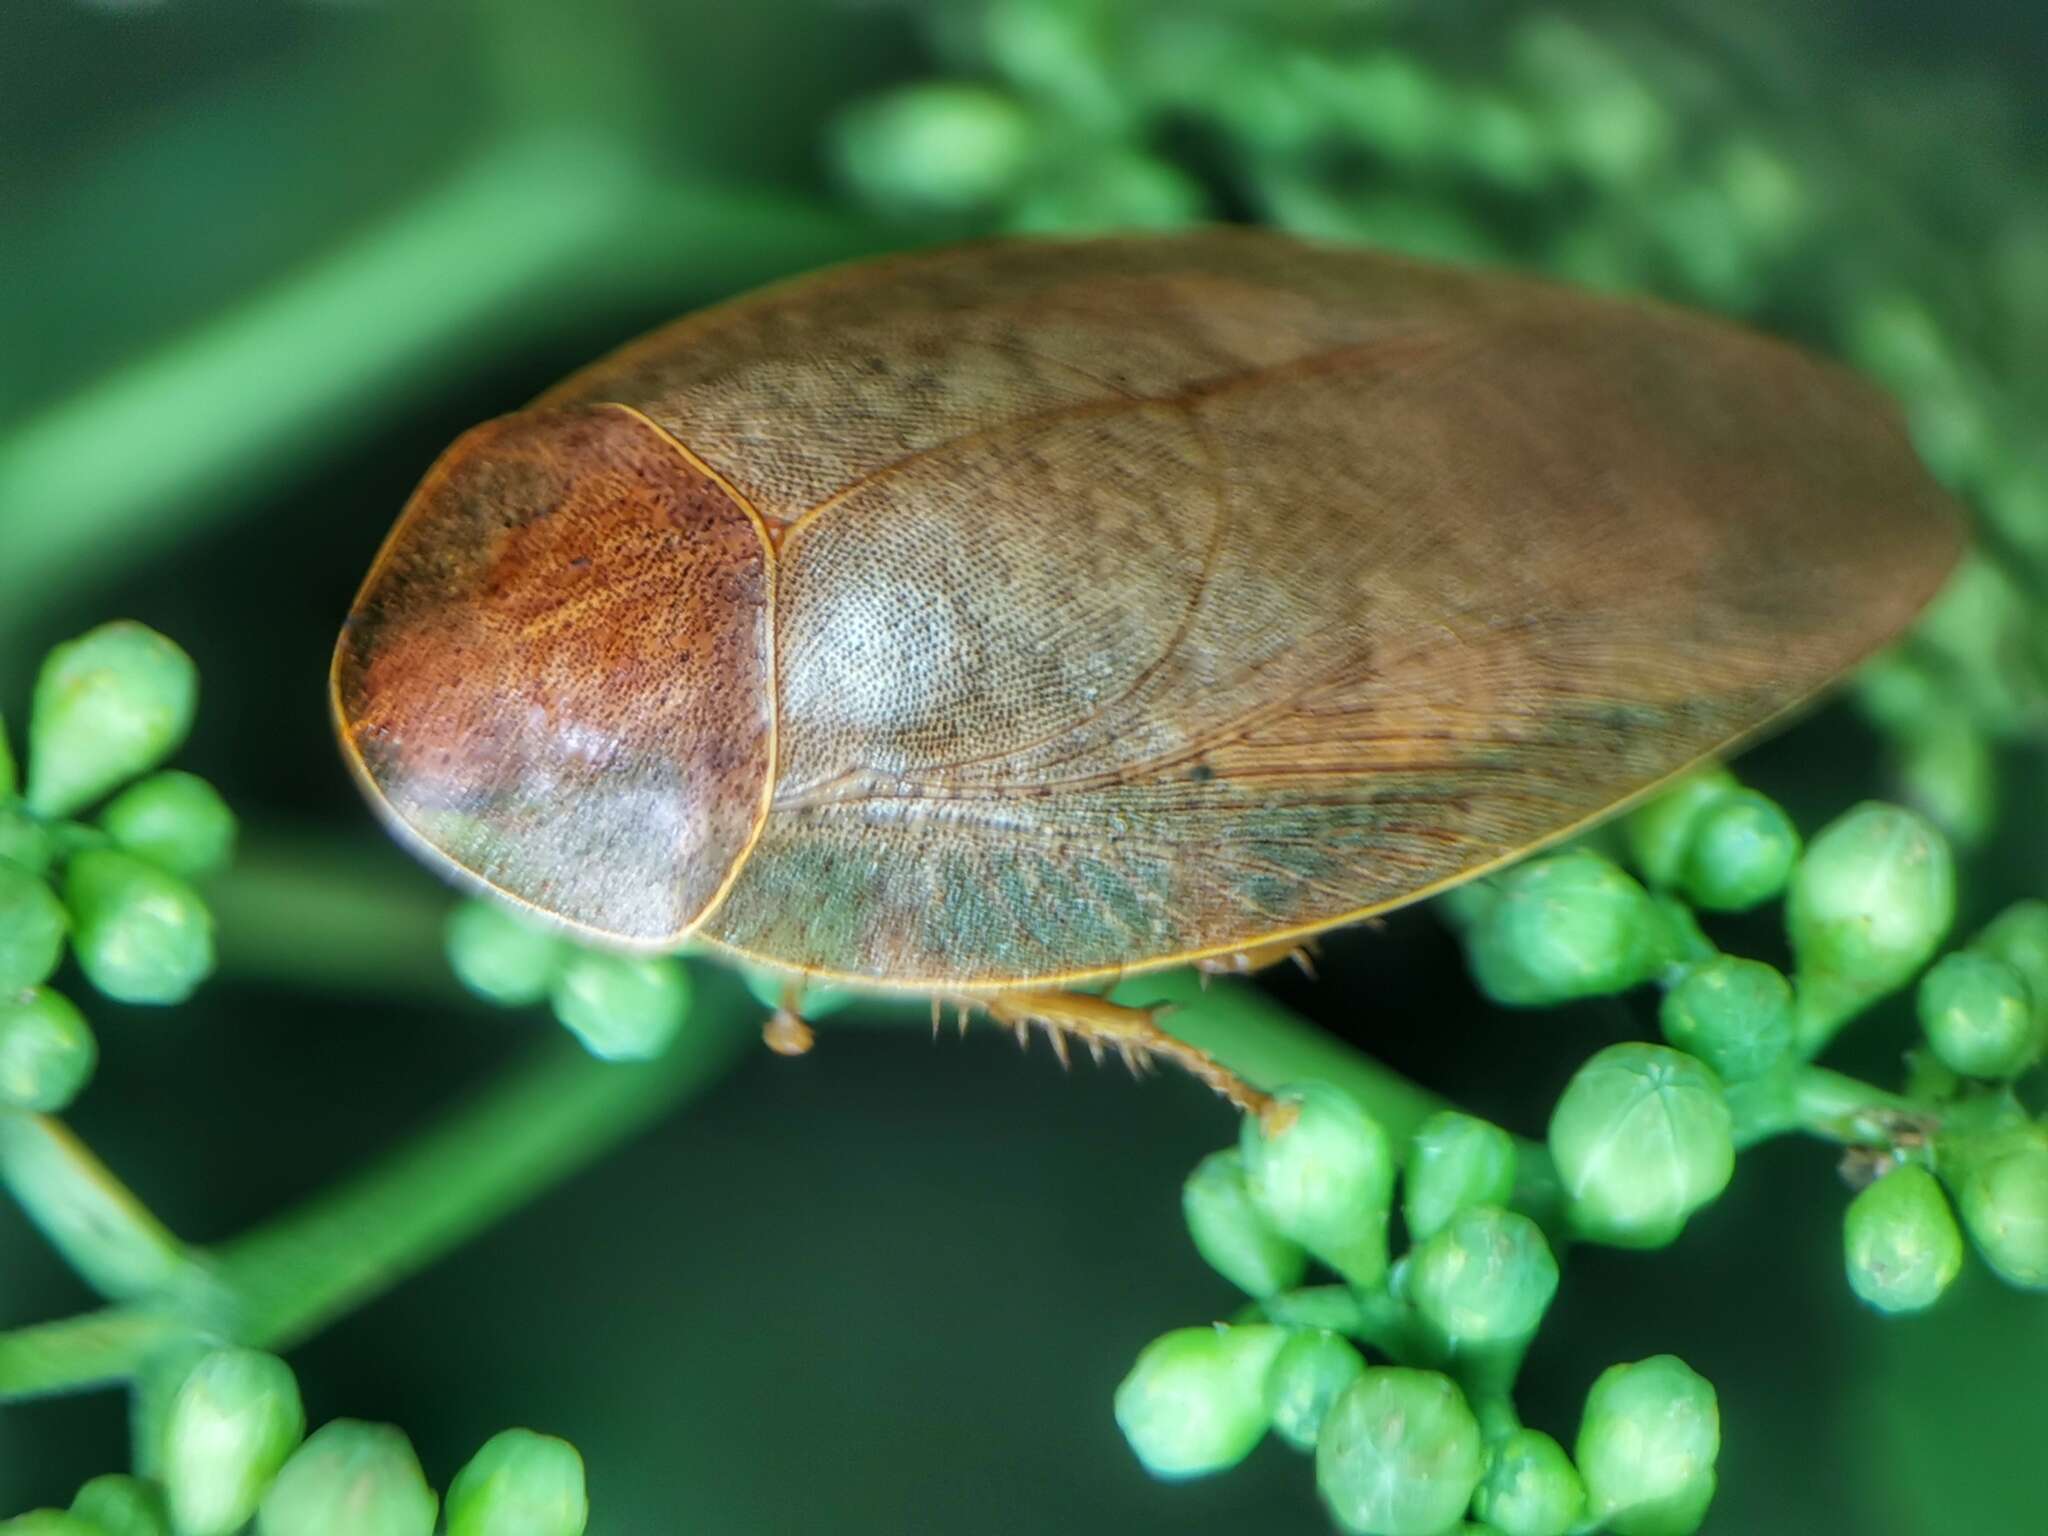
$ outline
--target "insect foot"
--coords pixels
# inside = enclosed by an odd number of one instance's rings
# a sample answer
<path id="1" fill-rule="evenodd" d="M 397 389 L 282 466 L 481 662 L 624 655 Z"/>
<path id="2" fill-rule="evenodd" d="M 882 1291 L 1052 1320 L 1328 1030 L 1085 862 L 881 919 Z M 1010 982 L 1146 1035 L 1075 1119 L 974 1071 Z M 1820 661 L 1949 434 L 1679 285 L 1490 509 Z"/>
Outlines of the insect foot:
<path id="1" fill-rule="evenodd" d="M 1015 990 L 960 1002 L 962 1006 L 978 1006 L 996 1022 L 1014 1029 L 1021 1044 L 1026 1043 L 1033 1025 L 1045 1031 L 1063 1065 L 1069 1062 L 1068 1035 L 1080 1039 L 1099 1063 L 1107 1051 L 1114 1051 L 1136 1076 L 1157 1060 L 1166 1060 L 1182 1068 L 1246 1113 L 1261 1113 L 1271 1101 L 1266 1096 L 1201 1051 L 1166 1032 L 1156 1020 L 1167 1011 L 1164 1007 L 1130 1007 L 1082 993 L 1053 990 Z"/>

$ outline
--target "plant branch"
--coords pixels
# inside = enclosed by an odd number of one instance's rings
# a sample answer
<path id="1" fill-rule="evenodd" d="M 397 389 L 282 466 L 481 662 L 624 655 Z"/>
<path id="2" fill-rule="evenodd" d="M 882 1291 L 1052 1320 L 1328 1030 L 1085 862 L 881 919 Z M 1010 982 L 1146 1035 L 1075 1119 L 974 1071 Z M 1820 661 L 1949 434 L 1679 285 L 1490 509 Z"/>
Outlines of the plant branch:
<path id="1" fill-rule="evenodd" d="M 31 1219 L 84 1280 L 103 1296 L 120 1301 L 170 1291 L 196 1274 L 194 1256 L 71 1130 L 52 1116 L 0 1110 L 0 1176 Z"/>
<path id="2" fill-rule="evenodd" d="M 756 1036 L 757 1011 L 734 976 L 700 975 L 697 1007 L 677 1043 L 657 1061 L 632 1065 L 602 1063 L 558 1039 L 372 1169 L 210 1254 L 193 1255 L 206 1265 L 204 1285 L 174 1289 L 149 1307 L 124 1307 L 0 1335 L 0 1401 L 134 1379 L 152 1357 L 183 1339 L 206 1333 L 269 1349 L 286 1349 L 455 1248 L 524 1201 L 567 1178 L 719 1078 Z"/>
<path id="3" fill-rule="evenodd" d="M 1933 1117 L 1924 1105 L 1830 1069 L 1796 1063 L 1749 1081 L 1731 1084 L 1727 1092 L 1738 1150 L 1779 1135 L 1798 1132 L 1846 1146 L 1890 1146 L 1906 1128 L 1924 1128 Z"/>

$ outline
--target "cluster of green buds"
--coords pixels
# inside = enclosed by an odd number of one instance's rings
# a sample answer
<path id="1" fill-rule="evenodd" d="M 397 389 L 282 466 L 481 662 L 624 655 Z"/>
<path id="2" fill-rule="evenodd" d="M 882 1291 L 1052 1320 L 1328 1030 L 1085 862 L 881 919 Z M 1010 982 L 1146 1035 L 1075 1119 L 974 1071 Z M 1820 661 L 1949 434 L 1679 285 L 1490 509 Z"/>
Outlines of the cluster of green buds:
<path id="1" fill-rule="evenodd" d="M 295 1376 L 282 1360 L 260 1351 L 230 1347 L 200 1354 L 175 1385 L 154 1437 L 151 1478 L 111 1473 L 81 1487 L 68 1510 L 39 1510 L 0 1523 L 0 1536 L 237 1536 L 433 1536 L 438 1528 L 450 1536 L 581 1536 L 589 1518 L 582 1459 L 572 1445 L 522 1428 L 503 1431 L 487 1441 L 453 1479 L 444 1503 L 429 1484 L 407 1436 L 394 1426 L 339 1419 L 309 1434 Z"/>
<path id="2" fill-rule="evenodd" d="M 692 1004 L 688 969 L 677 958 L 628 956 L 582 946 L 492 901 L 473 899 L 453 908 L 445 930 L 446 954 L 457 977 L 470 992 L 497 1007 L 520 1008 L 546 1001 L 561 1024 L 594 1056 L 607 1061 L 639 1061 L 660 1057 L 684 1027 Z"/>
<path id="3" fill-rule="evenodd" d="M 452 909 L 445 932 L 446 953 L 455 975 L 472 994 L 498 1007 L 517 1008 L 546 1002 L 557 1018 L 593 1056 L 606 1061 L 642 1061 L 661 1056 L 688 1022 L 692 996 L 689 969 L 679 956 L 630 956 L 585 946 L 492 900 L 470 899 Z M 855 1002 L 855 993 L 826 984 L 798 985 L 783 973 L 750 964 L 741 972 L 748 988 L 767 1013 L 764 1041 L 781 1054 L 802 1054 L 812 1043 L 808 1021 L 822 1018 Z"/>
<path id="4" fill-rule="evenodd" d="M 1116 1393 L 1116 1418 L 1141 1463 L 1157 1477 L 1181 1480 L 1220 1472 L 1240 1462 L 1269 1432 L 1313 1458 L 1317 1488 L 1339 1527 L 1362 1536 L 1438 1536 L 1477 1521 L 1503 1536 L 1556 1536 L 1602 1528 L 1635 1536 L 1695 1530 L 1713 1493 L 1719 1433 L 1714 1391 L 1679 1361 L 1665 1356 L 1609 1369 L 1589 1393 L 1571 1454 L 1553 1436 L 1521 1424 L 1511 1396 L 1516 1373 L 1560 1283 L 1558 1258 L 1541 1225 L 1517 1208 L 1522 1152 L 1502 1128 L 1453 1110 L 1433 1115 L 1400 1147 L 1360 1104 L 1330 1084 L 1312 1083 L 1278 1092 L 1269 1110 L 1246 1121 L 1239 1146 L 1204 1159 L 1184 1186 L 1184 1215 L 1199 1252 L 1251 1300 L 1230 1323 L 1174 1330 L 1147 1346 Z M 1406 1252 L 1393 1255 L 1397 1195 Z"/>
<path id="5" fill-rule="evenodd" d="M 1845 1269 L 1855 1295 L 1887 1314 L 1929 1307 L 1958 1275 L 1970 1244 L 2010 1284 L 2048 1290 L 2048 1132 L 2013 1087 L 2048 1054 L 2048 902 L 2022 901 L 1931 966 L 1954 919 L 1954 868 L 1945 840 L 1923 816 L 1893 805 L 1858 805 L 1804 843 L 1781 807 L 1716 768 L 1678 782 L 1606 835 L 1618 858 L 1585 844 L 1536 858 L 1442 899 L 1481 991 L 1504 1007 L 1543 1007 L 1656 986 L 1663 1042 L 1623 1041 L 1594 1053 L 1559 1096 L 1542 1146 L 1455 1110 L 1434 1114 L 1401 1143 L 1344 1091 L 1321 1082 L 1281 1091 L 1232 1148 L 1204 1159 L 1186 1182 L 1183 1211 L 1197 1250 L 1252 1303 L 1224 1325 L 1173 1331 L 1146 1348 L 1117 1394 L 1117 1420 L 1144 1466 L 1162 1478 L 1198 1477 L 1236 1464 L 1269 1432 L 1315 1457 L 1317 1487 L 1340 1527 L 1363 1536 L 1428 1536 L 1472 1527 L 1517 1536 L 1608 1530 L 1627 1536 L 1682 1536 L 1701 1525 L 1714 1489 L 1719 1414 L 1712 1387 L 1668 1355 L 1610 1369 L 1589 1393 L 1572 1448 L 1520 1421 L 1511 1393 L 1524 1354 L 1560 1283 L 1559 1255 L 1573 1242 L 1663 1247 L 1729 1184 L 1738 1150 L 1772 1135 L 1801 1131 L 1846 1147 Z M 1880 1089 L 1813 1063 L 1843 1026 L 1916 982 L 1922 1038 L 1901 1090 Z M 1701 923 L 1783 903 L 1790 970 L 1718 950 Z"/>
<path id="6" fill-rule="evenodd" d="M 0 728 L 0 1108 L 49 1113 L 64 1109 L 88 1081 L 98 1058 L 94 1038 L 77 1006 L 50 984 L 68 949 L 85 981 L 110 999 L 129 1004 L 172 1004 L 185 1000 L 214 967 L 212 917 L 194 885 L 226 865 L 237 835 L 234 817 L 211 784 L 189 773 L 158 769 L 186 738 L 196 708 L 197 678 L 192 660 L 172 642 L 138 623 L 114 621 L 53 649 L 41 668 L 29 718 L 24 774 Z"/>
<path id="7" fill-rule="evenodd" d="M 1564 1219 L 1573 1236 L 1627 1246 L 1661 1246 L 1728 1183 L 1736 1151 L 1768 1136 L 1802 1130 L 1850 1149 L 1844 1166 L 1863 1188 L 1847 1209 L 1844 1254 L 1856 1294 L 1888 1313 L 1930 1306 L 1961 1269 L 1964 1229 L 1994 1272 L 2020 1287 L 2048 1287 L 2048 1126 L 2030 1115 L 2015 1087 L 2048 1050 L 2048 902 L 2021 901 L 1931 966 L 1955 918 L 1955 871 L 1945 837 L 1923 816 L 1898 806 L 1865 803 L 1840 816 L 1804 847 L 1783 811 L 1718 768 L 1685 779 L 1624 819 L 1618 841 L 1639 877 L 1586 846 L 1531 860 L 1446 902 L 1481 990 L 1504 1006 L 1543 1006 L 1653 983 L 1663 990 L 1658 1019 L 1665 1043 L 1624 1042 L 1598 1052 L 1572 1079 L 1553 1114 L 1548 1140 L 1565 1196 Z M 1915 981 L 1922 1040 L 1901 1090 L 1883 1090 L 1813 1064 L 1842 1027 Z M 1790 971 L 1714 948 L 1696 914 L 1751 910 L 1782 898 Z"/>

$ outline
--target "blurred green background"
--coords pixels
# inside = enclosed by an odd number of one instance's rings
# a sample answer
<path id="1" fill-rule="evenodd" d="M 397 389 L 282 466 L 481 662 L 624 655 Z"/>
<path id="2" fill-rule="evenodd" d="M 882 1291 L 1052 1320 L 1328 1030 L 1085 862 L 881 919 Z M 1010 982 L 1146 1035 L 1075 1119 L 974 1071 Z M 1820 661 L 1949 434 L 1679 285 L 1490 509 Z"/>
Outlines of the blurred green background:
<path id="1" fill-rule="evenodd" d="M 109 615 L 142 618 L 194 653 L 207 690 L 186 765 L 218 782 L 249 826 L 242 868 L 217 888 L 224 972 L 189 1006 L 162 1013 L 93 1004 L 107 1060 L 72 1121 L 182 1235 L 221 1239 L 387 1147 L 548 1025 L 478 1010 L 445 977 L 435 936 L 446 897 L 375 830 L 331 750 L 321 684 L 334 629 L 390 517 L 440 446 L 607 347 L 672 314 L 818 263 L 972 232 L 1256 219 L 1468 261 L 1518 263 L 1728 310 L 1857 359 L 1904 393 L 1928 458 L 1981 509 L 2012 625 L 1985 639 L 2016 688 L 2038 685 L 2044 648 L 2031 601 L 2048 535 L 2048 164 L 2048 22 L 1994 1 L 1516 5 L 1475 0 L 995 0 L 947 5 L 805 0 L 476 0 L 472 3 L 11 0 L 0 20 L 0 707 L 19 720 L 41 651 Z M 294 1354 L 314 1421 L 341 1414 L 403 1424 L 437 1484 L 508 1421 L 569 1436 L 588 1457 L 599 1532 L 1322 1531 L 1309 1477 L 1275 1444 L 1215 1483 L 1172 1489 L 1146 1480 L 1110 1422 L 1110 1391 L 1146 1339 L 1234 1304 L 1185 1240 L 1179 1180 L 1233 1131 L 1227 1111 L 1191 1082 L 1059 1069 L 986 1031 L 963 1043 L 846 1028 L 796 1063 L 757 1054 L 707 1099 Z M 1533 1423 L 1564 1433 L 1603 1364 L 1671 1350 L 1717 1383 L 1727 1431 L 1714 1531 L 1926 1535 L 2048 1530 L 2037 1443 L 2048 1414 L 2048 1312 L 1974 1273 L 1932 1318 L 1885 1322 L 1856 1308 L 1840 1278 L 1840 1191 L 1824 1149 L 1777 1144 L 1744 1158 L 1735 1187 L 1667 1253 L 1577 1252 L 1520 1394 Z M 1319 984 L 1280 974 L 1267 984 L 1306 1015 L 1519 1132 L 1536 1133 L 1573 1065 L 1648 1024 L 1620 1003 L 1512 1017 L 1474 1001 L 1453 942 L 1425 912 L 1331 941 Z M 1903 760 L 1839 705 L 1745 760 L 1745 773 L 1812 828 L 1855 798 L 1907 789 L 1980 835 L 1966 872 L 1967 922 L 2043 885 L 2039 717 L 1963 725 Z M 53 1502 L 126 1458 L 123 1402 L 106 1395 L 0 1410 L 0 1511 Z M 69 1313 L 89 1299 L 11 1207 L 0 1208 L 0 1326 Z M 1911 1030 L 1899 1009 L 1854 1034 L 1847 1055 L 1883 1075 Z"/>

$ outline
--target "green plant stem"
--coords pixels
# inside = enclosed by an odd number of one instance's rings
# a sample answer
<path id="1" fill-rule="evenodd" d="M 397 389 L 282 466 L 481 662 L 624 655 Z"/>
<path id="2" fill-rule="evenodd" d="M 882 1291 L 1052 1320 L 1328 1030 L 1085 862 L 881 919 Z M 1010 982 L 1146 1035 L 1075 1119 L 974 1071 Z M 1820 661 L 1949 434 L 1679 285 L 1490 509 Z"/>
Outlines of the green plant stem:
<path id="1" fill-rule="evenodd" d="M 192 1252 L 166 1229 L 131 1191 L 64 1124 L 51 1116 L 0 1110 L 0 1176 L 31 1219 L 86 1282 L 109 1300 L 127 1300 L 168 1291 L 193 1277 L 196 1267 Z"/>
<path id="2" fill-rule="evenodd" d="M 170 1311 L 143 1305 L 113 1307 L 66 1319 L 0 1333 L 0 1403 L 117 1384 L 131 1378 L 151 1357 L 188 1335 L 189 1323 Z"/>
<path id="3" fill-rule="evenodd" d="M 1848 1146 L 1890 1146 L 1906 1130 L 1924 1130 L 1934 1118 L 1924 1106 L 1833 1070 L 1794 1063 L 1754 1080 L 1729 1085 L 1728 1099 L 1734 1122 L 1734 1139 L 1738 1150 L 1782 1134 L 1799 1132 Z"/>
<path id="4" fill-rule="evenodd" d="M 457 1246 L 514 1207 L 564 1179 L 720 1077 L 757 1034 L 758 1011 L 734 977 L 703 975 L 691 1022 L 673 1049 L 658 1061 L 634 1065 L 604 1064 L 557 1040 L 382 1163 L 211 1254 L 210 1281 L 149 1309 L 121 1308 L 0 1336 L 0 1401 L 133 1378 L 154 1354 L 192 1333 L 208 1333 L 266 1349 L 289 1347 Z"/>

